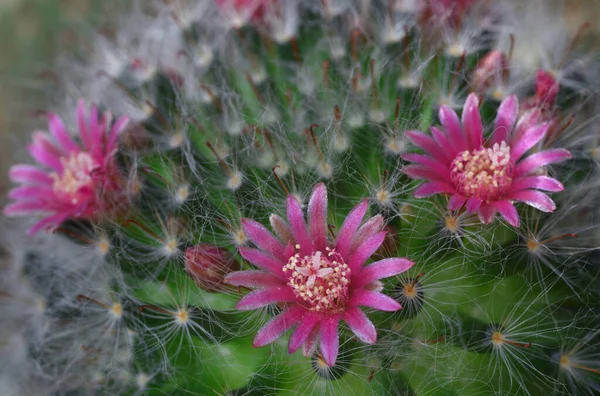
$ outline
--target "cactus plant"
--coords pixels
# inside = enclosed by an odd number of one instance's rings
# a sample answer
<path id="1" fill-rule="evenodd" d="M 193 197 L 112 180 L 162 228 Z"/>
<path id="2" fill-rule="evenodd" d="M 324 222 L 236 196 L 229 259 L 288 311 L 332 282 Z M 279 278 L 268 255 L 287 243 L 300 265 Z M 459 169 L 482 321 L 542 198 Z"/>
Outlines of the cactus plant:
<path id="1" fill-rule="evenodd" d="M 130 394 L 537 395 L 593 395 L 600 391 L 600 337 L 598 273 L 598 188 L 597 61 L 581 30 L 570 34 L 559 26 L 540 26 L 549 11 L 547 3 L 425 0 L 310 0 L 205 0 L 133 3 L 123 7 L 109 32 L 97 33 L 85 53 L 57 58 L 54 74 L 58 96 L 48 113 L 48 132 L 35 132 L 29 151 L 36 164 L 14 164 L 8 176 L 19 185 L 9 192 L 5 215 L 27 217 L 30 236 L 10 240 L 14 268 L 3 283 L 3 348 L 29 378 L 16 392 L 59 394 Z M 535 26 L 555 39 L 552 46 L 531 31 Z"/>

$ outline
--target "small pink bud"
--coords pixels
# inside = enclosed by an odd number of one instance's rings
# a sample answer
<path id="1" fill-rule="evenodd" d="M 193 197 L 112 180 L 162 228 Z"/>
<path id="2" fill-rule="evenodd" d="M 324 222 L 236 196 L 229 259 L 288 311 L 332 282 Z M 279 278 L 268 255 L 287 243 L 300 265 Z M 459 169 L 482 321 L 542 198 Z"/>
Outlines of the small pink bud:
<path id="1" fill-rule="evenodd" d="M 269 0 L 216 0 L 217 4 L 226 17 L 228 17 L 235 28 L 240 28 L 250 21 L 255 22 L 259 22 L 263 17 L 265 12 L 265 8 L 269 2 Z"/>
<path id="2" fill-rule="evenodd" d="M 472 74 L 471 79 L 471 84 L 475 92 L 480 93 L 484 93 L 489 87 L 499 83 L 508 67 L 507 59 L 504 53 L 498 50 L 495 50 L 490 52 L 480 60 Z"/>
<path id="3" fill-rule="evenodd" d="M 239 269 L 236 261 L 229 251 L 223 248 L 207 244 L 199 244 L 186 249 L 185 254 L 185 268 L 188 273 L 194 280 L 199 287 L 210 292 L 220 292 L 227 289 L 224 280 L 225 276 L 231 272 Z"/>
<path id="4" fill-rule="evenodd" d="M 536 89 L 535 97 L 539 107 L 553 107 L 559 90 L 559 85 L 556 79 L 553 74 L 542 69 L 539 69 L 537 72 L 535 84 L 535 91 Z"/>

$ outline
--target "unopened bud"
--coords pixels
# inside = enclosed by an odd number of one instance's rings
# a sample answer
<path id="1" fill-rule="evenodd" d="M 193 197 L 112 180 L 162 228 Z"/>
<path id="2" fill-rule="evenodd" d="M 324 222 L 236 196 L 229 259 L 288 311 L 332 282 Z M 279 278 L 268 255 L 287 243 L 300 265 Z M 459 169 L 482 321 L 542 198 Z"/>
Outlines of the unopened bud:
<path id="1" fill-rule="evenodd" d="M 539 69 L 536 74 L 535 89 L 535 97 L 537 106 L 541 108 L 550 108 L 554 106 L 555 102 L 559 89 L 559 85 L 554 75 L 551 73 L 541 69 Z"/>
<path id="2" fill-rule="evenodd" d="M 504 53 L 498 50 L 490 51 L 485 57 L 481 59 L 472 73 L 471 80 L 471 85 L 474 91 L 478 93 L 484 93 L 489 87 L 497 85 L 501 82 L 503 75 L 508 69 L 507 59 Z"/>
<path id="3" fill-rule="evenodd" d="M 225 276 L 231 272 L 236 271 L 238 266 L 236 261 L 229 251 L 223 248 L 207 244 L 200 244 L 186 249 L 185 254 L 185 268 L 188 273 L 194 280 L 199 287 L 210 292 L 219 292 L 224 291 L 227 287 L 224 281 Z"/>

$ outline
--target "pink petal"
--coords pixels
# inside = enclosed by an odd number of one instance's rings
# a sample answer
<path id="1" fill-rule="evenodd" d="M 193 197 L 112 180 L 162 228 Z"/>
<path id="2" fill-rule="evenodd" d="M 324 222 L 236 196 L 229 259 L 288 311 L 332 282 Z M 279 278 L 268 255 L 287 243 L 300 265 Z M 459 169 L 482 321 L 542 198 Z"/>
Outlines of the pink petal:
<path id="1" fill-rule="evenodd" d="M 502 101 L 498 109 L 493 132 L 489 146 L 490 148 L 496 143 L 500 144 L 503 140 L 508 143 L 508 137 L 516 120 L 518 112 L 518 100 L 515 95 L 511 95 Z"/>
<path id="2" fill-rule="evenodd" d="M 448 203 L 448 210 L 457 210 L 462 208 L 467 200 L 468 199 L 460 194 L 456 193 L 456 194 L 452 195 Z"/>
<path id="3" fill-rule="evenodd" d="M 243 230 L 248 239 L 260 249 L 271 254 L 278 259 L 283 259 L 284 246 L 261 224 L 251 219 L 244 218 L 241 222 Z"/>
<path id="4" fill-rule="evenodd" d="M 125 116 L 118 119 L 114 124 L 111 129 L 109 133 L 108 139 L 105 150 L 107 153 L 111 153 L 116 147 L 117 140 L 119 135 L 124 131 L 127 126 L 129 122 L 129 118 Z"/>
<path id="5" fill-rule="evenodd" d="M 330 367 L 334 366 L 338 356 L 339 348 L 338 326 L 341 317 L 337 316 L 330 317 L 321 321 L 320 334 L 320 346 L 323 357 L 325 361 Z"/>
<path id="6" fill-rule="evenodd" d="M 445 153 L 446 160 L 444 162 L 449 166 L 452 160 L 453 160 L 457 153 L 453 148 L 453 147 L 448 140 L 447 136 L 444 132 L 439 129 L 435 127 L 431 127 L 430 129 L 434 140 L 437 144 Z M 445 157 L 441 156 L 440 159 Z"/>
<path id="7" fill-rule="evenodd" d="M 486 204 L 482 204 L 480 208 L 478 210 L 478 214 L 481 222 L 485 224 L 488 224 L 493 220 L 497 210 L 493 205 Z"/>
<path id="8" fill-rule="evenodd" d="M 48 210 L 51 206 L 48 202 L 38 201 L 27 201 L 23 202 L 17 202 L 7 205 L 3 210 L 4 214 L 8 216 L 19 216 L 28 215 L 40 211 L 44 211 Z"/>
<path id="9" fill-rule="evenodd" d="M 506 200 L 503 200 L 495 202 L 493 204 L 498 211 L 501 215 L 508 223 L 514 227 L 518 228 L 520 223 L 520 219 L 517 211 L 513 204 Z"/>
<path id="10" fill-rule="evenodd" d="M 327 189 L 323 183 L 319 183 L 314 189 L 308 205 L 308 222 L 314 250 L 320 251 L 324 251 L 327 244 Z"/>
<path id="11" fill-rule="evenodd" d="M 444 180 L 450 180 L 450 169 L 448 166 L 436 159 L 426 155 L 411 153 L 401 156 L 404 160 L 420 164 L 430 169 L 440 176 Z"/>
<path id="12" fill-rule="evenodd" d="M 439 174 L 431 168 L 425 166 L 417 165 L 411 165 L 402 167 L 402 172 L 404 173 L 413 179 L 417 179 L 432 180 L 443 182 L 447 182 L 450 178 Z"/>
<path id="13" fill-rule="evenodd" d="M 286 331 L 297 323 L 301 318 L 303 311 L 300 307 L 292 307 L 279 314 L 269 321 L 264 327 L 259 330 L 254 339 L 253 344 L 254 347 L 261 347 L 269 344 L 273 342 L 278 338 Z"/>
<path id="14" fill-rule="evenodd" d="M 296 198 L 292 195 L 288 195 L 287 200 L 287 215 L 291 228 L 296 243 L 300 245 L 302 254 L 307 255 L 313 251 L 313 246 L 312 241 L 307 230 L 307 227 L 304 219 L 304 215 L 300 204 Z"/>
<path id="15" fill-rule="evenodd" d="M 357 231 L 355 235 L 352 245 L 350 253 L 352 254 L 365 240 L 381 230 L 384 223 L 382 215 L 377 215 L 372 217 L 363 224 Z"/>
<path id="16" fill-rule="evenodd" d="M 285 278 L 282 270 L 285 263 L 280 260 L 276 259 L 257 249 L 250 248 L 242 246 L 238 248 L 238 250 L 241 256 L 246 260 L 260 268 L 269 272 L 283 279 Z"/>
<path id="17" fill-rule="evenodd" d="M 81 97 L 78 101 L 77 110 L 77 120 L 79 131 L 81 138 L 84 147 L 91 147 L 92 145 L 90 138 L 88 125 L 87 120 L 87 111 L 84 100 Z"/>
<path id="18" fill-rule="evenodd" d="M 416 146 L 424 150 L 428 154 L 432 157 L 437 159 L 445 163 L 449 163 L 451 160 L 446 153 L 442 147 L 440 147 L 434 139 L 419 131 L 408 131 L 404 133 L 412 143 Z"/>
<path id="19" fill-rule="evenodd" d="M 296 298 L 292 290 L 286 286 L 274 286 L 269 288 L 256 290 L 247 294 L 236 303 L 236 308 L 243 311 L 256 309 L 270 304 L 277 303 L 295 302 Z"/>
<path id="20" fill-rule="evenodd" d="M 467 97 L 467 99 L 463 109 L 462 122 L 467 141 L 470 142 L 469 149 L 471 150 L 480 148 L 483 143 L 483 128 L 479 108 L 479 101 L 476 94 L 472 93 Z"/>
<path id="21" fill-rule="evenodd" d="M 17 182 L 24 183 L 47 184 L 52 184 L 53 180 L 47 172 L 37 167 L 31 165 L 19 164 L 11 167 L 9 171 L 9 177 L 12 181 Z"/>
<path id="22" fill-rule="evenodd" d="M 546 191 L 555 192 L 562 191 L 564 188 L 563 184 L 557 180 L 553 178 L 545 176 L 526 176 L 528 177 L 523 177 L 513 180 L 511 187 L 511 191 L 519 191 L 529 189 L 537 189 Z"/>
<path id="23" fill-rule="evenodd" d="M 64 156 L 64 153 L 50 142 L 48 137 L 46 134 L 39 132 L 35 132 L 33 136 L 33 143 L 27 147 L 32 157 L 41 164 L 60 172 L 62 169 L 62 165 L 59 159 Z"/>
<path id="24" fill-rule="evenodd" d="M 312 330 L 308 336 L 302 347 L 302 352 L 303 356 L 307 357 L 311 357 L 315 353 L 317 345 L 318 338 L 320 331 L 318 323 Z"/>
<path id="25" fill-rule="evenodd" d="M 354 307 L 363 306 L 387 312 L 394 312 L 401 309 L 401 305 L 395 300 L 388 296 L 378 292 L 365 289 L 362 289 L 355 292 L 354 294 L 348 302 L 349 306 Z"/>
<path id="26" fill-rule="evenodd" d="M 343 319 L 355 335 L 363 342 L 370 344 L 375 344 L 377 337 L 377 333 L 375 327 L 362 310 L 355 308 L 348 308 L 344 314 Z"/>
<path id="27" fill-rule="evenodd" d="M 466 209 L 467 213 L 473 213 L 479 210 L 480 206 L 481 206 L 483 201 L 482 200 L 478 198 L 472 197 L 473 198 L 469 198 L 466 205 Z"/>
<path id="28" fill-rule="evenodd" d="M 537 124 L 538 124 L 541 116 L 540 110 L 536 108 L 529 111 L 522 115 L 516 125 L 514 134 L 509 138 L 510 142 L 506 142 L 512 146 L 514 142 L 520 140 L 523 134 L 528 130 Z"/>
<path id="29" fill-rule="evenodd" d="M 568 150 L 562 149 L 554 149 L 535 153 L 525 158 L 518 163 L 513 173 L 513 177 L 517 177 L 531 173 L 543 166 L 554 163 L 560 162 L 565 160 L 571 158 L 571 154 Z"/>
<path id="30" fill-rule="evenodd" d="M 388 258 L 376 262 L 362 268 L 361 272 L 354 272 L 352 275 L 352 286 L 358 288 L 366 285 L 376 280 L 377 280 L 393 276 L 406 271 L 411 268 L 414 264 L 412 261 L 404 258 Z"/>
<path id="31" fill-rule="evenodd" d="M 246 271 L 238 271 L 230 273 L 224 279 L 225 282 L 235 286 L 241 286 L 254 288 L 257 287 L 268 287 L 282 284 L 282 280 L 274 275 L 261 271 L 250 270 Z"/>
<path id="32" fill-rule="evenodd" d="M 448 140 L 455 153 L 461 152 L 467 150 L 467 142 L 462 130 L 460 122 L 456 112 L 446 105 L 441 105 L 439 112 L 439 118 L 441 123 L 448 135 Z"/>
<path id="33" fill-rule="evenodd" d="M 351 271 L 355 271 L 364 264 L 366 260 L 374 254 L 379 248 L 385 239 L 387 233 L 386 231 L 382 231 L 370 237 L 359 246 L 350 257 L 347 263 Z"/>
<path id="34" fill-rule="evenodd" d="M 431 181 L 421 185 L 414 191 L 413 195 L 417 198 L 423 198 L 431 196 L 431 195 L 445 193 L 452 194 L 456 191 L 455 187 L 450 184 L 444 182 L 436 181 Z"/>
<path id="35" fill-rule="evenodd" d="M 50 113 L 48 116 L 49 129 L 51 134 L 56 140 L 64 149 L 65 152 L 68 153 L 74 151 L 80 151 L 80 149 L 72 139 L 65 127 L 62 119 L 54 113 Z"/>
<path id="36" fill-rule="evenodd" d="M 524 133 L 520 139 L 512 143 L 510 152 L 511 158 L 515 162 L 519 160 L 525 153 L 539 142 L 545 135 L 549 127 L 549 123 L 542 123 L 544 124 L 537 125 L 529 129 Z"/>
<path id="37" fill-rule="evenodd" d="M 524 191 L 513 192 L 509 193 L 506 197 L 506 199 L 514 200 L 523 202 L 541 211 L 546 212 L 553 212 L 556 208 L 554 202 L 545 194 L 541 192 L 533 190 L 522 190 Z"/>
<path id="38" fill-rule="evenodd" d="M 12 189 L 8 194 L 8 197 L 15 200 L 26 200 L 48 202 L 49 200 L 56 199 L 54 192 L 52 188 L 47 186 L 42 186 L 34 185 L 36 186 L 27 185 Z"/>
<path id="39" fill-rule="evenodd" d="M 321 321 L 323 315 L 317 313 L 309 312 L 304 315 L 296 328 L 292 334 L 289 340 L 288 347 L 288 351 L 291 355 L 300 348 L 307 340 L 315 328 L 317 324 Z"/>
<path id="40" fill-rule="evenodd" d="M 45 218 L 38 222 L 28 231 L 28 235 L 31 236 L 43 229 L 47 229 L 50 231 L 58 227 L 68 218 L 68 214 L 63 213 L 59 213 Z"/>
<path id="41" fill-rule="evenodd" d="M 275 214 L 271 214 L 269 218 L 270 224 L 279 240 L 285 244 L 294 242 L 294 238 L 291 229 L 285 220 L 284 220 L 279 216 Z"/>
<path id="42" fill-rule="evenodd" d="M 365 215 L 368 208 L 368 200 L 363 200 L 350 211 L 341 227 L 336 240 L 336 250 L 346 261 L 348 260 L 351 246 L 356 233 Z"/>

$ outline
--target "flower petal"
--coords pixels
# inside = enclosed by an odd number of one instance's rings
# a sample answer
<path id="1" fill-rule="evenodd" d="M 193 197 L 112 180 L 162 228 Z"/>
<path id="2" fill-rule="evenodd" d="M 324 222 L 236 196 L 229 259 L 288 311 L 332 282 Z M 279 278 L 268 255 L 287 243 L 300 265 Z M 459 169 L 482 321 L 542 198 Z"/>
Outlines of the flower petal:
<path id="1" fill-rule="evenodd" d="M 277 236 L 281 242 L 285 244 L 294 242 L 294 238 L 291 229 L 285 220 L 279 216 L 275 214 L 271 214 L 269 218 L 270 223 L 272 228 Z"/>
<path id="2" fill-rule="evenodd" d="M 467 200 L 468 199 L 464 196 L 460 194 L 456 193 L 457 194 L 452 195 L 448 203 L 448 210 L 458 210 L 462 208 Z"/>
<path id="3" fill-rule="evenodd" d="M 310 336 L 313 331 L 322 318 L 322 314 L 309 312 L 304 315 L 296 328 L 292 334 L 289 340 L 288 347 L 288 351 L 291 355 L 298 350 L 307 340 Z"/>
<path id="4" fill-rule="evenodd" d="M 264 289 L 255 290 L 247 294 L 236 303 L 236 308 L 243 311 L 256 309 L 270 304 L 277 303 L 295 302 L 296 298 L 292 290 L 289 287 L 285 286 L 275 286 Z"/>
<path id="5" fill-rule="evenodd" d="M 111 153 L 116 147 L 117 140 L 119 135 L 125 130 L 129 122 L 129 117 L 123 116 L 116 121 L 113 125 L 109 133 L 107 143 L 105 149 L 106 153 Z"/>
<path id="6" fill-rule="evenodd" d="M 426 155 L 411 153 L 402 155 L 402 157 L 404 160 L 420 164 L 430 169 L 440 176 L 444 180 L 450 180 L 450 169 L 448 165 L 441 162 L 435 158 Z"/>
<path id="7" fill-rule="evenodd" d="M 242 228 L 248 239 L 260 249 L 271 254 L 278 259 L 283 259 L 284 246 L 261 224 L 251 219 L 245 218 L 241 220 Z"/>
<path id="8" fill-rule="evenodd" d="M 543 139 L 547 132 L 549 127 L 549 123 L 542 123 L 544 124 L 537 125 L 531 128 L 524 132 L 520 139 L 514 141 L 511 145 L 510 155 L 512 160 L 516 162 L 530 149 L 534 146 L 542 139 Z"/>
<path id="9" fill-rule="evenodd" d="M 350 254 L 352 254 L 365 240 L 378 232 L 383 228 L 384 222 L 382 215 L 377 215 L 372 217 L 363 224 L 357 231 L 353 240 L 351 249 Z"/>
<path id="10" fill-rule="evenodd" d="M 516 120 L 518 112 L 518 99 L 514 94 L 504 99 L 501 103 L 497 111 L 496 119 L 494 125 L 494 130 L 490 142 L 489 147 L 492 147 L 496 143 L 500 144 L 503 140 L 508 143 L 508 137 Z"/>
<path id="11" fill-rule="evenodd" d="M 75 143 L 67 131 L 64 124 L 62 119 L 57 115 L 53 113 L 48 113 L 48 120 L 49 130 L 51 134 L 56 140 L 65 150 L 65 152 L 79 151 L 80 150 L 79 146 Z"/>
<path id="12" fill-rule="evenodd" d="M 488 224 L 493 220 L 497 210 L 493 205 L 485 204 L 484 202 L 478 210 L 478 214 L 481 222 L 485 224 Z"/>
<path id="13" fill-rule="evenodd" d="M 445 193 L 452 194 L 456 191 L 455 187 L 450 184 L 444 182 L 436 181 L 431 181 L 421 185 L 414 191 L 413 195 L 417 198 L 423 198 L 431 196 L 431 195 Z"/>
<path id="14" fill-rule="evenodd" d="M 443 175 L 438 174 L 437 172 L 430 168 L 425 166 L 419 165 L 409 165 L 402 168 L 402 172 L 404 173 L 413 179 L 419 179 L 439 181 L 444 182 L 448 182 L 449 178 Z"/>
<path id="15" fill-rule="evenodd" d="M 256 266 L 273 274 L 283 279 L 284 275 L 282 270 L 285 263 L 280 260 L 276 259 L 257 249 L 242 246 L 237 249 L 243 258 Z"/>
<path id="16" fill-rule="evenodd" d="M 11 167 L 9 171 L 9 177 L 12 181 L 21 183 L 34 184 L 52 184 L 53 180 L 46 171 L 35 166 L 31 165 L 22 164 L 18 164 Z"/>
<path id="17" fill-rule="evenodd" d="M 563 161 L 567 159 L 571 158 L 571 154 L 568 150 L 562 149 L 553 149 L 536 153 L 535 153 L 525 158 L 517 164 L 513 173 L 513 177 L 517 177 L 529 174 L 546 165 Z"/>
<path id="18" fill-rule="evenodd" d="M 463 109 L 462 122 L 467 141 L 469 142 L 469 149 L 471 150 L 480 148 L 483 143 L 483 127 L 480 114 L 479 105 L 479 101 L 476 94 L 472 93 L 467 98 L 467 99 Z"/>
<path id="19" fill-rule="evenodd" d="M 498 211 L 501 215 L 508 223 L 514 227 L 518 228 L 520 223 L 520 219 L 517 211 L 513 204 L 506 200 L 503 200 L 495 202 L 493 204 Z"/>
<path id="20" fill-rule="evenodd" d="M 448 135 L 448 141 L 455 153 L 458 153 L 467 150 L 467 143 L 458 117 L 455 111 L 446 105 L 441 105 L 439 112 L 439 118 L 441 123 Z"/>
<path id="21" fill-rule="evenodd" d="M 441 147 L 437 143 L 433 138 L 419 131 L 406 131 L 405 135 L 414 145 L 422 149 L 429 155 L 434 158 L 436 158 L 448 164 L 451 160 L 448 156 L 446 151 Z"/>
<path id="22" fill-rule="evenodd" d="M 254 339 L 253 344 L 254 347 L 261 347 L 269 344 L 273 342 L 283 334 L 287 330 L 295 325 L 300 320 L 302 313 L 302 309 L 298 307 L 291 307 L 276 316 L 267 323 L 264 327 L 259 330 Z"/>
<path id="23" fill-rule="evenodd" d="M 321 321 L 320 332 L 320 346 L 321 352 L 326 363 L 332 368 L 335 364 L 339 350 L 339 343 L 338 328 L 340 317 L 336 315 L 325 319 Z"/>
<path id="24" fill-rule="evenodd" d="M 510 142 L 506 142 L 510 145 L 519 140 L 525 132 L 531 128 L 539 123 L 541 116 L 540 110 L 536 108 L 528 111 L 520 117 L 515 128 L 513 135 L 509 137 Z"/>
<path id="25" fill-rule="evenodd" d="M 308 357 L 313 356 L 316 351 L 317 343 L 320 331 L 320 327 L 318 323 L 312 330 L 308 336 L 302 347 L 302 352 L 303 356 Z"/>
<path id="26" fill-rule="evenodd" d="M 300 204 L 294 195 L 288 195 L 287 200 L 287 216 L 296 244 L 300 245 L 302 254 L 307 255 L 313 251 L 313 246 L 312 241 L 307 230 L 307 227 L 304 219 L 304 215 Z"/>
<path id="27" fill-rule="evenodd" d="M 478 211 L 481 206 L 483 201 L 478 198 L 472 197 L 470 198 L 469 198 L 466 204 L 466 209 L 467 213 L 473 213 L 477 211 Z"/>
<path id="28" fill-rule="evenodd" d="M 31 236 L 35 234 L 39 231 L 43 229 L 48 229 L 49 231 L 54 229 L 59 226 L 69 217 L 70 213 L 59 213 L 46 217 L 38 222 L 28 231 L 28 235 Z"/>
<path id="29" fill-rule="evenodd" d="M 529 189 L 537 189 L 546 191 L 555 192 L 561 191 L 565 188 L 562 183 L 555 179 L 547 176 L 527 176 L 513 180 L 511 187 L 511 191 L 519 191 Z"/>
<path id="30" fill-rule="evenodd" d="M 355 271 L 352 276 L 353 287 L 359 288 L 377 280 L 393 276 L 406 271 L 411 268 L 414 264 L 412 261 L 404 258 L 388 258 L 376 262 L 362 268 L 361 272 Z"/>
<path id="31" fill-rule="evenodd" d="M 59 159 L 64 156 L 64 153 L 51 142 L 47 134 L 40 132 L 35 132 L 33 136 L 33 142 L 28 147 L 29 152 L 34 159 L 39 163 L 60 172 L 63 167 Z"/>
<path id="32" fill-rule="evenodd" d="M 247 271 L 237 271 L 230 273 L 225 277 L 224 281 L 229 284 L 236 286 L 241 286 L 254 288 L 257 287 L 267 287 L 282 284 L 282 280 L 279 278 L 269 273 L 263 271 L 249 270 Z"/>
<path id="33" fill-rule="evenodd" d="M 401 304 L 392 298 L 388 296 L 378 292 L 365 289 L 357 290 L 349 301 L 348 304 L 353 307 L 363 306 L 387 312 L 394 312 L 401 309 Z"/>
<path id="34" fill-rule="evenodd" d="M 377 337 L 377 333 L 375 327 L 363 311 L 357 308 L 348 308 L 344 314 L 343 319 L 355 335 L 362 341 L 368 344 L 375 344 Z"/>
<path id="35" fill-rule="evenodd" d="M 523 202 L 541 211 L 546 212 L 553 212 L 556 208 L 554 202 L 545 194 L 541 192 L 533 190 L 522 190 L 524 191 L 513 192 L 509 193 L 506 197 L 507 199 L 519 201 Z"/>
<path id="36" fill-rule="evenodd" d="M 313 243 L 313 249 L 319 251 L 324 251 L 328 241 L 327 240 L 327 190 L 323 183 L 319 183 L 313 190 L 313 192 L 309 201 L 308 210 L 308 220 L 310 232 Z"/>
<path id="37" fill-rule="evenodd" d="M 355 271 L 365 263 L 367 259 L 373 255 L 379 248 L 384 241 L 387 233 L 386 231 L 382 231 L 370 237 L 361 244 L 354 252 L 350 257 L 347 263 L 351 271 Z"/>
<path id="38" fill-rule="evenodd" d="M 20 201 L 8 205 L 3 209 L 3 213 L 8 216 L 22 216 L 31 214 L 40 211 L 44 211 L 49 209 L 51 205 L 47 202 L 37 201 Z"/>
<path id="39" fill-rule="evenodd" d="M 52 188 L 48 186 L 33 185 L 26 185 L 19 187 L 15 188 L 9 191 L 8 197 L 15 200 L 26 200 L 43 202 L 47 202 L 56 199 L 56 197 Z"/>
<path id="40" fill-rule="evenodd" d="M 341 227 L 336 240 L 336 251 L 346 260 L 348 260 L 351 246 L 356 233 L 365 215 L 368 208 L 368 200 L 363 200 L 350 211 Z"/>

